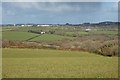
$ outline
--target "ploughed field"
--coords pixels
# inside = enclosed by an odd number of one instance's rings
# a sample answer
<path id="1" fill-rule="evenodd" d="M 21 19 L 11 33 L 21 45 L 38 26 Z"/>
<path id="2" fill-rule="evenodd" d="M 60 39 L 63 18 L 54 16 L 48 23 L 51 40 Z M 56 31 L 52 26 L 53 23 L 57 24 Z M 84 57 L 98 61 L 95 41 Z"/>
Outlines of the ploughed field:
<path id="1" fill-rule="evenodd" d="M 3 78 L 117 78 L 118 76 L 118 57 L 107 57 L 86 52 L 72 51 L 55 50 L 45 49 L 19 49 L 5 48 L 4 47 L 2 57 L 3 55 L 2 73 Z"/>

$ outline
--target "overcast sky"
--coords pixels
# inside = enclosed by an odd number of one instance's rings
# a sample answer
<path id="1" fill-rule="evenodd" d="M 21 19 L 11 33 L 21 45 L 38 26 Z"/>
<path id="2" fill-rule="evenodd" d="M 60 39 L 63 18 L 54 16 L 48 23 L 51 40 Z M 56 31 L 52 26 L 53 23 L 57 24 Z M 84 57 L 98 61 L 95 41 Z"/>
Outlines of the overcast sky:
<path id="1" fill-rule="evenodd" d="M 10 23 L 33 23 L 48 24 L 52 24 L 69 23 L 77 23 L 94 22 L 111 21 L 118 21 L 118 7 L 117 2 L 3 2 L 2 5 L 2 22 L 3 24 Z"/>

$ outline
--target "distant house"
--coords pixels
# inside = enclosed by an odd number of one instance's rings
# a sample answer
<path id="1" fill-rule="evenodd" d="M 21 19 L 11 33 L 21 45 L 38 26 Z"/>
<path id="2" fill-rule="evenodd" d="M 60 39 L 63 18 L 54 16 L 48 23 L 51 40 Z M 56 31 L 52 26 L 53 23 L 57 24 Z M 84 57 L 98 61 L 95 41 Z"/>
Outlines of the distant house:
<path id="1" fill-rule="evenodd" d="M 45 32 L 40 32 L 41 34 L 45 34 Z"/>
<path id="2" fill-rule="evenodd" d="M 49 25 L 44 24 L 42 25 L 37 25 L 39 28 L 40 26 L 44 27 L 51 26 Z"/>
<path id="3" fill-rule="evenodd" d="M 23 27 L 26 25 L 21 25 Z"/>
<path id="4" fill-rule="evenodd" d="M 42 25 L 37 25 L 37 27 L 38 27 Z"/>
<path id="5" fill-rule="evenodd" d="M 91 29 L 89 28 L 84 30 L 87 32 L 91 31 Z"/>
<path id="6" fill-rule="evenodd" d="M 16 24 L 12 24 L 15 26 L 16 26 Z"/>

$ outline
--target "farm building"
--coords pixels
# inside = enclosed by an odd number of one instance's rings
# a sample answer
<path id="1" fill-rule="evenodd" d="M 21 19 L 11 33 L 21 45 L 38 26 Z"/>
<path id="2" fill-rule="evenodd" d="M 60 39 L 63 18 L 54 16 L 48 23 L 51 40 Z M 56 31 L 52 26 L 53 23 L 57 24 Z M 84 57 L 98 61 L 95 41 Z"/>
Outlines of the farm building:
<path id="1" fill-rule="evenodd" d="M 51 25 L 46 25 L 42 24 L 44 25 L 37 25 L 39 28 L 39 26 L 46 27 Z"/>
<path id="2" fill-rule="evenodd" d="M 23 27 L 26 25 L 21 25 Z"/>
<path id="3" fill-rule="evenodd" d="M 45 34 L 45 32 L 40 32 L 41 34 Z"/>
<path id="4" fill-rule="evenodd" d="M 91 29 L 89 28 L 84 30 L 87 32 L 91 31 Z"/>

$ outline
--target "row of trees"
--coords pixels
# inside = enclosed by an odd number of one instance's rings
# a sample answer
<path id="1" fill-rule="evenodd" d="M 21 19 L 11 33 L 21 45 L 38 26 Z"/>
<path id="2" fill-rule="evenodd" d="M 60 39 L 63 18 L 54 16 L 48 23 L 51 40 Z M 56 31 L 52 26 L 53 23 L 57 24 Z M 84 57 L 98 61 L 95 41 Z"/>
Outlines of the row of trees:
<path id="1" fill-rule="evenodd" d="M 44 32 L 42 30 L 38 31 L 29 30 L 27 31 L 33 33 L 37 34 L 41 34 L 41 32 Z M 46 33 L 50 34 L 54 34 L 56 32 L 54 31 L 50 30 L 47 32 Z"/>

